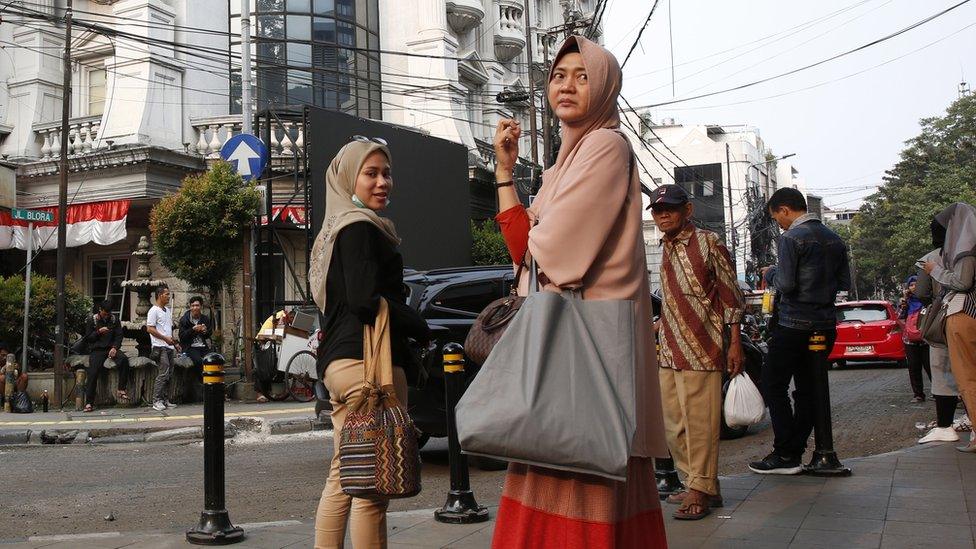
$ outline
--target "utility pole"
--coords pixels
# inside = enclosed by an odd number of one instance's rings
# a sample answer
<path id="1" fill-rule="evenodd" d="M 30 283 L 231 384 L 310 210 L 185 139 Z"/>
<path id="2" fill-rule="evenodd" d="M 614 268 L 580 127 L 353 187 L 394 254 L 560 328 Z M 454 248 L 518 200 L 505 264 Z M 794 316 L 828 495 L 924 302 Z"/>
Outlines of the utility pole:
<path id="1" fill-rule="evenodd" d="M 726 199 L 728 204 L 729 220 L 728 226 L 729 228 L 729 246 L 731 250 L 731 256 L 733 263 L 733 267 L 737 268 L 736 249 L 736 239 L 734 225 L 732 198 L 730 149 L 730 145 L 726 142 L 726 153 L 727 159 L 726 163 L 727 171 L 727 195 Z"/>
<path id="2" fill-rule="evenodd" d="M 242 263 L 243 289 L 243 303 L 242 336 L 244 340 L 244 347 L 243 351 L 244 365 L 243 371 L 247 380 L 251 380 L 251 368 L 253 363 L 251 342 L 254 336 L 253 331 L 255 322 L 256 304 L 254 299 L 255 247 L 255 229 L 253 224 L 245 235 Z M 242 64 L 241 77 L 242 89 L 241 93 L 242 103 L 242 133 L 253 134 L 253 120 L 251 88 L 251 75 L 252 71 L 251 58 L 250 19 L 250 0 L 241 0 L 241 30 Z"/>
<path id="3" fill-rule="evenodd" d="M 56 318 L 54 355 L 55 385 L 55 398 L 59 408 L 63 401 L 62 388 L 64 362 L 65 330 L 65 266 L 66 244 L 66 222 L 68 174 L 69 124 L 72 91 L 71 80 L 72 0 L 67 0 L 65 12 L 65 43 L 63 55 L 63 82 L 62 105 L 61 144 L 59 171 L 58 231 L 56 268 L 57 282 Z"/>
<path id="4" fill-rule="evenodd" d="M 534 195 L 539 190 L 536 184 L 535 169 L 538 164 L 538 141 L 535 96 L 535 88 L 533 74 L 533 57 L 531 20 L 530 13 L 530 3 L 526 2 L 524 6 L 524 11 L 526 42 L 526 49 L 529 95 L 530 105 L 529 103 L 530 124 L 531 150 L 533 165 L 530 171 L 532 179 L 532 189 Z"/>
<path id="5" fill-rule="evenodd" d="M 250 0 L 241 0 L 241 31 L 242 63 L 241 79 L 242 87 L 242 133 L 248 134 L 252 134 L 252 120 L 251 75 L 250 26 Z"/>
<path id="6" fill-rule="evenodd" d="M 542 105 L 543 113 L 543 167 L 548 168 L 551 164 L 551 135 L 552 131 L 551 122 L 551 112 L 548 103 L 547 92 L 544 88 Z M 543 43 L 544 57 L 544 64 L 547 74 L 549 70 L 549 40 L 548 32 Z"/>

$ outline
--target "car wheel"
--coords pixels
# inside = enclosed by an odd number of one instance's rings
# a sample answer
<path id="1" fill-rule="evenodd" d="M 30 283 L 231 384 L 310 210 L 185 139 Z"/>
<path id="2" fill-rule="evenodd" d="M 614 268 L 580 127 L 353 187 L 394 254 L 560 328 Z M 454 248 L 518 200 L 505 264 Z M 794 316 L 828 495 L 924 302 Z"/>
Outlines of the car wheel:
<path id="1" fill-rule="evenodd" d="M 906 369 L 908 368 L 908 364 L 907 360 L 904 359 L 902 360 L 897 361 L 896 367 L 899 368 Z"/>

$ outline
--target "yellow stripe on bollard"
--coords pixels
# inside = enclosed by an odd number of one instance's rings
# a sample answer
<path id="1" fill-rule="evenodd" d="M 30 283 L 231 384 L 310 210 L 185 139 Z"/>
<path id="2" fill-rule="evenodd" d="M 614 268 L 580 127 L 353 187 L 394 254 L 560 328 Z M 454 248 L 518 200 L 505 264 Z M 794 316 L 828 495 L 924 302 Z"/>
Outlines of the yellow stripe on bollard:
<path id="1" fill-rule="evenodd" d="M 203 375 L 203 384 L 212 384 L 223 383 L 224 379 L 223 375 L 216 376 L 214 375 Z"/>
<path id="2" fill-rule="evenodd" d="M 443 354 L 443 365 L 445 373 L 454 373 L 463 372 L 465 364 L 463 354 Z"/>
<path id="3" fill-rule="evenodd" d="M 203 364 L 203 371 L 206 373 L 216 373 L 223 372 L 223 366 L 218 364 Z"/>

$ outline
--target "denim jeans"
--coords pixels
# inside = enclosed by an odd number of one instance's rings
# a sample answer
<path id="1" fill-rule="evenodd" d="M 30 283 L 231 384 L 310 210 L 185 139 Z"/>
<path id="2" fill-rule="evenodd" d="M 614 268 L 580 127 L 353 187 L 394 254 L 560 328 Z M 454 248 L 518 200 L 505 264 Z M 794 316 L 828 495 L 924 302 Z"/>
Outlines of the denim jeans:
<path id="1" fill-rule="evenodd" d="M 808 349 L 810 336 L 817 332 L 777 326 L 774 330 L 769 345 L 768 362 L 762 372 L 762 392 L 769 411 L 774 434 L 774 453 L 785 458 L 796 458 L 802 456 L 807 446 L 807 441 L 814 427 L 816 404 L 814 383 L 815 353 Z M 821 334 L 826 335 L 828 353 L 836 338 L 836 330 L 821 330 Z M 793 401 L 792 406 L 788 395 L 791 378 L 794 384 Z"/>

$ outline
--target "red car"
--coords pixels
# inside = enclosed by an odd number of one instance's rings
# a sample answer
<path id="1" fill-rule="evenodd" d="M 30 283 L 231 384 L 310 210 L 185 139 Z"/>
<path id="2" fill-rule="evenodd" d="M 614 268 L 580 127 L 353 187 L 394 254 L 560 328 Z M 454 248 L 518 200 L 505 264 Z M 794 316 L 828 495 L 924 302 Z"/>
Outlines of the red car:
<path id="1" fill-rule="evenodd" d="M 886 301 L 857 301 L 837 304 L 837 338 L 830 355 L 830 361 L 842 367 L 848 362 L 895 362 L 902 366 L 907 366 L 905 349 L 902 337 L 903 323 L 898 317 L 897 311 L 893 305 Z"/>

